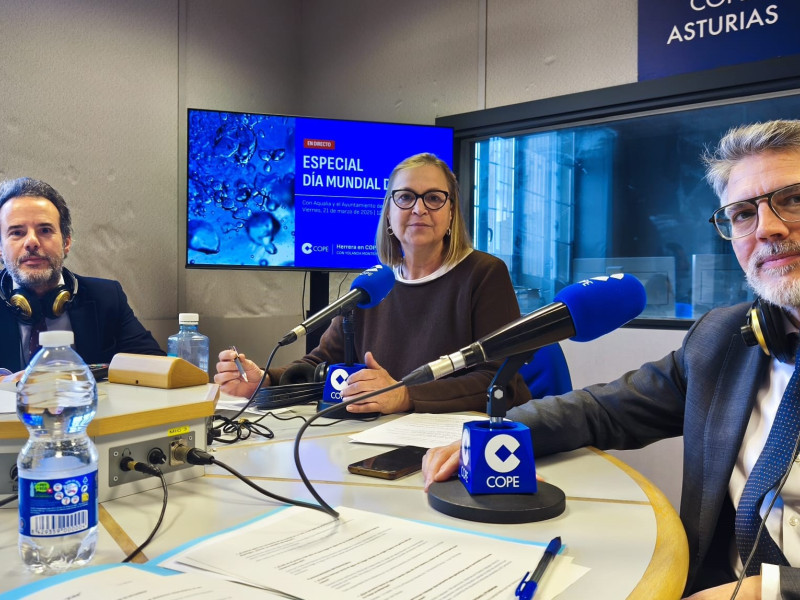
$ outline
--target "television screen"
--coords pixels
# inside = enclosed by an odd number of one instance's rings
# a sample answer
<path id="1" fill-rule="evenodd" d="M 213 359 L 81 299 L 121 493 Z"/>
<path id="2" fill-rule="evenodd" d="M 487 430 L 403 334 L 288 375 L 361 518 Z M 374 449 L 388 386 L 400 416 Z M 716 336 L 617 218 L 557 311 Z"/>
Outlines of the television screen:
<path id="1" fill-rule="evenodd" d="M 406 157 L 422 152 L 433 153 L 453 167 L 453 128 L 188 109 L 187 198 L 187 267 L 209 267 L 320 270 L 362 270 L 376 264 L 375 233 L 389 175 L 394 166 Z"/>

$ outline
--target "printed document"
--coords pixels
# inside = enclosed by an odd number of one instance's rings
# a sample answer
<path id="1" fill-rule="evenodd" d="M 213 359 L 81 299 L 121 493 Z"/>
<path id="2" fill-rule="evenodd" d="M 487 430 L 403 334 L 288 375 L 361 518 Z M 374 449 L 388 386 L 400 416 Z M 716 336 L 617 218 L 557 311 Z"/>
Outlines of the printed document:
<path id="1" fill-rule="evenodd" d="M 159 561 L 160 566 L 187 572 L 198 571 L 214 573 L 236 581 L 279 591 L 308 600 L 349 600 L 367 598 L 371 600 L 491 600 L 515 600 L 515 591 L 525 572 L 531 571 L 543 554 L 545 545 L 503 539 L 347 508 L 338 508 L 341 518 L 335 519 L 318 511 L 293 507 L 276 512 L 245 525 L 179 549 Z M 553 598 L 589 570 L 575 565 L 569 557 L 559 556 L 548 571 L 536 596 L 537 600 Z"/>
<path id="2" fill-rule="evenodd" d="M 367 444 L 392 445 L 403 446 L 407 445 L 428 448 L 446 445 L 461 439 L 463 424 L 467 422 L 487 419 L 486 415 L 479 415 L 412 413 L 397 419 L 384 423 L 350 436 L 351 441 Z"/>

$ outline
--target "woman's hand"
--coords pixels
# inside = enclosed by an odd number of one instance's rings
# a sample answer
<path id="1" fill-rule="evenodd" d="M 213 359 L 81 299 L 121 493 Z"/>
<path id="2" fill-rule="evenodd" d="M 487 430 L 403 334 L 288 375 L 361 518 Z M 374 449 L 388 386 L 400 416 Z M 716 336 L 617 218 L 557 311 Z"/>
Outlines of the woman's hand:
<path id="1" fill-rule="evenodd" d="M 459 465 L 461 442 L 460 440 L 446 446 L 433 448 L 429 449 L 423 457 L 422 466 L 422 471 L 424 479 L 424 489 L 427 492 L 430 485 L 434 482 L 440 482 L 448 480 L 456 471 Z"/>
<path id="2" fill-rule="evenodd" d="M 214 377 L 214 382 L 220 385 L 220 389 L 225 393 L 230 395 L 249 398 L 256 389 L 263 373 L 256 363 L 246 358 L 244 353 L 238 354 L 248 380 L 244 381 L 239 372 L 234 360 L 236 352 L 227 348 L 219 353 L 219 361 L 216 365 L 216 373 Z M 264 385 L 269 385 L 269 378 L 267 374 Z"/>
<path id="3" fill-rule="evenodd" d="M 380 365 L 374 358 L 371 352 L 366 352 L 365 357 L 366 368 L 350 375 L 347 381 L 347 385 L 342 391 L 342 400 L 347 401 L 358 395 L 388 387 L 397 383 Z M 383 414 L 388 414 L 413 410 L 413 404 L 405 387 L 402 387 L 371 398 L 362 402 L 356 402 L 346 407 L 349 412 L 360 413 L 379 412 Z"/>

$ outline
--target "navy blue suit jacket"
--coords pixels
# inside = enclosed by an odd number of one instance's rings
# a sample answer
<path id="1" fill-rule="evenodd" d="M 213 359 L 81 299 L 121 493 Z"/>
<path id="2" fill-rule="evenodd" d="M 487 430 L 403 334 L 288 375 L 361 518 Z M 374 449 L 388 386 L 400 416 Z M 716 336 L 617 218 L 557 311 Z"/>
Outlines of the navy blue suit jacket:
<path id="1" fill-rule="evenodd" d="M 649 363 L 611 383 L 593 386 L 558 396 L 535 400 L 509 410 L 508 417 L 532 427 L 535 454 L 543 455 L 591 445 L 603 449 L 633 449 L 670 437 L 684 435 L 683 485 L 680 512 L 689 544 L 689 567 L 687 593 L 733 580 L 728 553 L 734 529 L 734 511 L 728 492 L 728 485 L 760 384 L 768 374 L 769 358 L 757 347 L 746 347 L 739 332 L 750 304 L 741 304 L 733 307 L 712 310 L 697 321 L 687 334 L 680 348 L 658 361 Z M 782 570 L 781 586 L 787 598 L 800 589 L 796 569 Z"/>
<path id="2" fill-rule="evenodd" d="M 67 309 L 75 339 L 74 347 L 86 363 L 109 363 L 115 354 L 121 352 L 155 355 L 166 355 L 153 337 L 138 320 L 128 304 L 127 298 L 119 282 L 113 280 L 85 277 L 75 275 L 78 283 L 77 292 Z M 4 304 L 0 308 L 0 366 L 14 372 L 24 369 L 26 365 L 20 362 L 20 341 L 19 323 L 9 307 Z"/>

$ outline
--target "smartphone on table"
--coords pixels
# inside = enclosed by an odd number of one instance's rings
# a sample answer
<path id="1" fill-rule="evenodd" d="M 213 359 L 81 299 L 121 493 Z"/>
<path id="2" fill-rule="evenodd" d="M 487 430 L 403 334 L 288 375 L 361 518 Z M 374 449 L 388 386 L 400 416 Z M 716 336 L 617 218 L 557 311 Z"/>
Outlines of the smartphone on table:
<path id="1" fill-rule="evenodd" d="M 349 472 L 362 475 L 392 480 L 414 473 L 421 470 L 423 457 L 427 451 L 427 448 L 412 446 L 404 446 L 351 464 L 347 467 Z"/>

